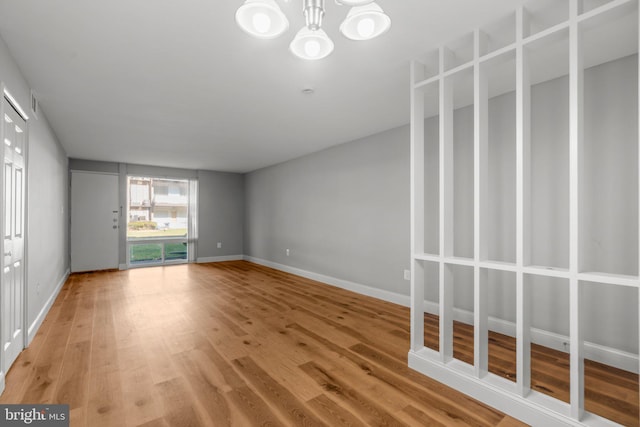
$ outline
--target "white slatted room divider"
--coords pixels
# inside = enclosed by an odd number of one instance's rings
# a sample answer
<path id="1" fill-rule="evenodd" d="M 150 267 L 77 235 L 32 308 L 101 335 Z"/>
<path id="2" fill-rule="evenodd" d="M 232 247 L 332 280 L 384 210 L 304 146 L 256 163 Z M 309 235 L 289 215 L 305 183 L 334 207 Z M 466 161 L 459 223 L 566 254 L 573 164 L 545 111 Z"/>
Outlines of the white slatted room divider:
<path id="1" fill-rule="evenodd" d="M 412 228 L 411 343 L 409 366 L 532 425 L 617 425 L 612 421 L 585 411 L 584 363 L 587 346 L 595 355 L 600 347 L 585 342 L 585 321 L 596 322 L 586 305 L 585 292 L 620 292 L 636 311 L 640 307 L 638 190 L 640 179 L 637 111 L 631 126 L 635 137 L 624 141 L 626 176 L 632 176 L 622 197 L 627 205 L 607 207 L 616 212 L 627 209 L 631 218 L 628 240 L 610 243 L 633 258 L 623 267 L 601 268 L 592 241 L 593 212 L 607 208 L 594 205 L 590 197 L 592 178 L 619 172 L 617 166 L 594 170 L 585 165 L 585 133 L 585 125 L 596 130 L 600 123 L 585 123 L 585 111 L 590 102 L 599 102 L 596 91 L 585 100 L 585 69 L 633 54 L 637 65 L 638 35 L 638 0 L 538 0 L 525 5 L 494 25 L 473 32 L 411 63 L 411 224 Z M 550 303 L 559 304 L 558 318 L 567 318 L 564 347 L 570 354 L 570 404 L 531 389 L 531 345 L 538 331 L 532 323 L 538 283 L 546 280 L 563 296 Z M 566 125 L 547 163 L 561 165 L 553 178 L 532 161 L 533 135 L 543 131 L 532 125 L 533 89 L 538 83 L 556 79 L 567 92 Z M 509 323 L 490 318 L 491 299 L 499 295 L 491 281 L 502 276 L 514 303 L 512 329 L 505 327 L 516 339 L 516 382 L 489 372 L 488 330 Z M 541 226 L 535 214 L 541 195 L 533 190 L 541 186 L 537 180 L 543 180 L 551 192 L 555 184 L 567 196 L 551 225 Z M 474 361 L 472 366 L 453 357 L 453 318 L 474 324 Z M 492 145 L 492 126 L 502 126 L 514 138 L 506 162 L 511 162 L 510 173 L 496 181 L 491 159 L 500 155 Z M 425 348 L 425 311 L 439 314 L 439 350 Z M 493 117 L 489 99 L 511 93 L 514 104 L 506 104 L 507 117 Z M 620 351 L 620 366 L 630 371 L 640 372 L 637 355 L 638 335 L 635 331 L 635 353 Z M 511 213 L 500 233 L 507 249 L 498 254 L 495 232 L 502 224 L 494 218 L 497 211 Z M 544 255 L 535 255 L 533 244 L 547 237 L 553 240 L 541 246 L 560 255 L 540 265 Z M 454 301 L 467 283 L 467 294 L 474 296 L 465 313 Z M 604 226 L 603 230 L 616 226 L 615 213 Z M 640 318 L 635 314 L 630 330 L 637 331 Z M 490 126 L 491 119 L 511 122 Z M 553 114 L 548 115 L 549 126 L 556 126 Z M 633 85 L 636 109 L 638 101 L 637 86 Z M 466 138 L 468 151 L 458 143 Z"/>

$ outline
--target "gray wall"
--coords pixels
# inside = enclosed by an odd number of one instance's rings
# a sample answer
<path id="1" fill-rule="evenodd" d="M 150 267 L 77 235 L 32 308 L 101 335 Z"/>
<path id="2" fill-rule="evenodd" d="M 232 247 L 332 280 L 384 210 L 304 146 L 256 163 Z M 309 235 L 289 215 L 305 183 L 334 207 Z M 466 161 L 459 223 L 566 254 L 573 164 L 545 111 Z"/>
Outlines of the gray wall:
<path id="1" fill-rule="evenodd" d="M 143 165 L 123 164 L 77 159 L 69 159 L 69 169 L 96 172 L 120 174 L 120 198 L 122 207 L 126 206 L 126 178 L 128 174 L 158 177 L 189 179 L 198 179 L 198 223 L 199 227 L 196 251 L 198 259 L 225 256 L 242 256 L 243 250 L 244 175 L 240 174 L 169 168 Z M 120 227 L 119 262 L 122 265 L 126 264 L 126 219 L 124 215 Z M 222 243 L 222 248 L 216 248 L 217 241 Z"/>
<path id="2" fill-rule="evenodd" d="M 57 285 L 63 280 L 69 268 L 68 213 L 68 197 L 67 160 L 66 154 L 49 125 L 43 110 L 39 111 L 39 118 L 30 113 L 29 128 L 28 169 L 28 240 L 27 263 L 27 293 L 28 327 L 32 326 L 49 299 L 53 296 Z M 26 109 L 30 106 L 30 88 L 11 56 L 5 43 L 0 38 L 0 79 L 22 107 Z"/>
<path id="3" fill-rule="evenodd" d="M 199 186 L 198 221 L 198 259 L 206 258 L 243 255 L 244 207 L 244 175 L 239 174 L 208 171 L 198 171 Z M 222 248 L 217 248 L 217 242 L 221 243 Z"/>
<path id="4" fill-rule="evenodd" d="M 250 173 L 246 177 L 245 248 L 246 255 L 404 295 L 409 295 L 409 282 L 403 280 L 403 269 L 409 269 L 409 137 L 408 126 L 391 130 L 294 160 Z"/>
<path id="5" fill-rule="evenodd" d="M 69 161 L 69 170 L 86 171 L 96 172 L 108 174 L 118 174 L 119 170 L 119 164 L 114 162 L 107 162 L 87 160 L 70 158 Z"/>

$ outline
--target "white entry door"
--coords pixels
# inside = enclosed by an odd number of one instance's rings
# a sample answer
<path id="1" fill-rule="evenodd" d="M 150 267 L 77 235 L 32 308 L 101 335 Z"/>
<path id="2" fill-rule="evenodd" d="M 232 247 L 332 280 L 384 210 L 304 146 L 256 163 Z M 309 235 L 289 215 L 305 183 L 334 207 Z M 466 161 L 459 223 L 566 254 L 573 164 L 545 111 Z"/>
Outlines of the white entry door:
<path id="1" fill-rule="evenodd" d="M 113 269 L 117 269 L 119 264 L 118 249 L 118 231 L 119 213 L 118 183 L 119 177 L 116 175 L 73 171 L 71 181 L 71 272 L 78 272 Z"/>
<path id="2" fill-rule="evenodd" d="M 3 135 L 4 139 L 3 148 L 4 159 L 3 182 L 3 236 L 2 313 L 1 319 L 2 329 L 2 371 L 6 373 L 24 347 L 24 243 L 25 166 L 24 154 L 26 147 L 26 122 L 14 109 L 4 97 Z"/>

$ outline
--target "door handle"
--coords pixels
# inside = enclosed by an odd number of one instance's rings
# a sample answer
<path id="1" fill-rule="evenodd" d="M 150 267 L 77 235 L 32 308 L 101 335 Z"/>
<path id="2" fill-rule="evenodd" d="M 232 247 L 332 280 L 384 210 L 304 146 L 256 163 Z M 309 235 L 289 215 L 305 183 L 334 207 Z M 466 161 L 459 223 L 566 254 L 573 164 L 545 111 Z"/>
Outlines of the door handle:
<path id="1" fill-rule="evenodd" d="M 9 252 L 5 252 L 4 255 L 5 256 L 12 256 L 12 252 L 10 250 Z"/>

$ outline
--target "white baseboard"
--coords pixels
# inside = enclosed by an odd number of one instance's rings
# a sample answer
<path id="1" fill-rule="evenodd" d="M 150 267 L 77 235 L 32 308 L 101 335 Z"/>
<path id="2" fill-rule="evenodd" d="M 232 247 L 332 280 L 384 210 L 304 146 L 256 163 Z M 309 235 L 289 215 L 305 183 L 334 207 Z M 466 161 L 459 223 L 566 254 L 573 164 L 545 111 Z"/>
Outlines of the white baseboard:
<path id="1" fill-rule="evenodd" d="M 4 372 L 0 372 L 0 396 L 2 395 L 5 389 L 5 377 Z"/>
<path id="2" fill-rule="evenodd" d="M 70 274 L 70 270 L 68 268 L 65 273 L 48 299 L 41 310 L 36 318 L 29 327 L 28 329 L 27 346 L 31 344 L 37 332 L 49 311 L 54 302 L 61 290 L 64 285 Z"/>
<path id="3" fill-rule="evenodd" d="M 199 263 L 210 263 L 230 261 L 236 261 L 243 260 L 245 259 L 243 255 L 230 255 L 226 256 L 206 257 L 201 257 L 197 258 L 196 262 Z"/>
<path id="4" fill-rule="evenodd" d="M 325 283 L 332 286 L 365 295 L 385 301 L 408 307 L 410 302 L 410 296 L 399 294 L 393 292 L 375 288 L 346 280 L 339 279 L 334 277 L 324 275 L 278 263 L 248 256 L 245 255 L 244 259 L 247 261 L 273 268 L 282 271 L 304 277 L 319 282 Z"/>
<path id="5" fill-rule="evenodd" d="M 400 305 L 409 306 L 410 302 L 410 296 L 399 294 L 384 290 L 329 276 L 324 275 L 277 263 L 249 256 L 244 256 L 244 260 L 257 264 L 265 266 L 327 284 L 364 295 Z"/>

